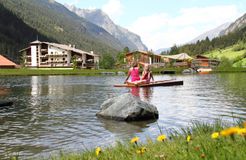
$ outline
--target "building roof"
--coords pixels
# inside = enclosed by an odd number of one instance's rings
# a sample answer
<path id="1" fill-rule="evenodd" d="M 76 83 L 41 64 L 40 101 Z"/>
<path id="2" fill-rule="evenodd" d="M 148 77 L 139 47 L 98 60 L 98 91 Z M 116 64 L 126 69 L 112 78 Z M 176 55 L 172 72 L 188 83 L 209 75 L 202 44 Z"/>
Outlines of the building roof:
<path id="1" fill-rule="evenodd" d="M 36 44 L 45 44 L 49 45 L 62 49 L 75 52 L 81 54 L 85 54 L 93 56 L 99 56 L 99 55 L 92 53 L 94 52 L 89 52 L 83 51 L 72 46 L 63 44 L 54 43 L 46 42 L 42 42 L 37 40 L 32 42 L 31 41 L 30 45 Z M 24 51 L 31 48 L 30 47 L 30 46 L 28 47 L 23 49 L 18 52 L 20 52 Z"/>
<path id="2" fill-rule="evenodd" d="M 137 51 L 133 51 L 126 54 L 127 55 L 129 55 L 137 53 L 141 53 L 147 55 L 152 55 L 160 57 L 160 55 L 155 54 L 151 52 L 139 50 L 135 50 Z"/>
<path id="3" fill-rule="evenodd" d="M 183 60 L 194 59 L 191 57 L 186 53 L 179 53 L 181 54 L 173 55 L 164 55 L 161 57 L 168 58 L 178 60 Z"/>
<path id="4" fill-rule="evenodd" d="M 93 56 L 99 56 L 96 54 L 84 51 L 81 50 L 71 46 L 62 44 L 55 43 L 45 42 L 41 42 L 43 43 L 57 47 L 62 49 L 71 51 L 82 54 L 87 54 Z"/>
<path id="5" fill-rule="evenodd" d="M 42 42 L 38 40 L 34 41 L 29 44 L 41 44 Z"/>
<path id="6" fill-rule="evenodd" d="M 16 64 L 5 57 L 1 55 L 0 56 L 0 66 L 18 66 Z"/>

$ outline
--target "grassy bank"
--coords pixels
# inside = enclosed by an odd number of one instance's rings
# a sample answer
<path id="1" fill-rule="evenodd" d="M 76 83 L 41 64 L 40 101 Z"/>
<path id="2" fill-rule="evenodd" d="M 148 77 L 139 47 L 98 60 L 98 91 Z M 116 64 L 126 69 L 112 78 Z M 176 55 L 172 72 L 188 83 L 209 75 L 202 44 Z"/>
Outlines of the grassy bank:
<path id="1" fill-rule="evenodd" d="M 213 70 L 214 73 L 227 72 L 246 72 L 246 68 L 232 67 L 219 67 Z"/>
<path id="2" fill-rule="evenodd" d="M 119 71 L 120 72 L 123 72 L 127 74 L 128 70 L 126 69 L 102 69 L 98 70 L 88 69 L 75 69 L 77 70 L 69 69 L 30 69 L 24 68 L 22 69 L 0 69 L 0 76 L 36 76 L 55 75 L 73 75 L 90 76 L 103 75 L 108 74 L 117 75 Z M 183 69 L 184 68 L 153 68 L 152 71 L 155 74 L 160 74 L 162 70 L 163 71 L 173 71 L 176 73 L 181 73 Z"/>
<path id="3" fill-rule="evenodd" d="M 148 142 L 142 143 L 138 137 L 133 138 L 131 141 L 125 144 L 119 143 L 116 146 L 108 148 L 101 148 L 99 147 L 94 150 L 89 151 L 79 154 L 62 154 L 55 157 L 51 157 L 51 159 L 76 160 L 74 159 L 97 160 L 119 160 L 123 159 L 136 160 L 157 160 L 161 159 L 166 160 L 184 160 L 213 159 L 224 160 L 222 159 L 233 160 L 235 159 L 240 160 L 244 160 L 246 156 L 246 123 L 238 123 L 238 127 L 231 127 L 220 122 L 217 122 L 213 124 L 196 123 L 192 123 L 192 127 L 186 129 L 182 129 L 182 133 L 173 131 L 167 137 L 161 134 L 156 140 L 148 140 Z"/>
<path id="4" fill-rule="evenodd" d="M 0 69 L 0 76 L 33 76 L 38 75 L 36 76 L 43 75 L 81 75 L 88 76 L 99 75 L 109 73 L 113 74 L 117 74 L 117 72 L 121 71 L 125 72 L 125 70 L 102 70 L 84 69 L 80 69 L 82 70 L 76 69 L 77 70 L 69 69 Z"/>
<path id="5" fill-rule="evenodd" d="M 126 75 L 128 71 L 127 69 L 112 69 L 102 70 L 80 69 L 72 70 L 74 69 L 69 70 L 65 69 L 0 69 L 0 76 L 39 76 L 58 75 L 74 75 L 89 76 L 108 75 L 117 75 L 119 71 L 120 72 L 124 72 Z M 173 72 L 176 74 L 181 74 L 182 72 L 185 68 L 176 68 L 172 67 L 174 68 L 153 68 L 152 71 L 155 74 L 160 74 L 164 72 L 165 71 L 169 72 Z M 214 72 L 246 72 L 246 68 L 232 67 L 220 67 L 216 69 L 215 68 Z"/>

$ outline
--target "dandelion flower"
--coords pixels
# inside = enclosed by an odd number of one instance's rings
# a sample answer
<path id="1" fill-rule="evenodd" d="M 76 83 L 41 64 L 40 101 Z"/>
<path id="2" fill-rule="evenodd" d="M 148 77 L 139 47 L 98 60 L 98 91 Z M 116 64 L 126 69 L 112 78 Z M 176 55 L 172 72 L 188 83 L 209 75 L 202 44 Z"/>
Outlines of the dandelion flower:
<path id="1" fill-rule="evenodd" d="M 163 134 L 157 137 L 157 141 L 163 142 L 166 138 L 167 137 Z"/>
<path id="2" fill-rule="evenodd" d="M 136 145 L 139 140 L 139 137 L 135 137 L 133 138 L 132 138 L 130 142 L 132 143 L 136 143 Z"/>
<path id="3" fill-rule="evenodd" d="M 238 128 L 237 134 L 242 135 L 246 135 L 246 128 L 240 128 L 239 130 Z"/>
<path id="4" fill-rule="evenodd" d="M 224 136 L 228 136 L 232 135 L 237 134 L 240 129 L 239 127 L 233 127 L 225 129 L 220 132 L 220 135 Z"/>
<path id="5" fill-rule="evenodd" d="M 219 132 L 214 132 L 211 136 L 212 139 L 217 139 L 219 136 Z"/>
<path id="6" fill-rule="evenodd" d="M 147 149 L 145 148 L 147 147 L 143 147 L 139 149 L 135 152 L 138 154 L 142 154 L 145 153 Z"/>
<path id="7" fill-rule="evenodd" d="M 100 147 L 97 147 L 95 151 L 97 157 L 98 155 L 99 157 L 99 155 L 102 151 Z"/>
<path id="8" fill-rule="evenodd" d="M 189 134 L 186 139 L 188 143 L 191 139 L 191 136 Z"/>

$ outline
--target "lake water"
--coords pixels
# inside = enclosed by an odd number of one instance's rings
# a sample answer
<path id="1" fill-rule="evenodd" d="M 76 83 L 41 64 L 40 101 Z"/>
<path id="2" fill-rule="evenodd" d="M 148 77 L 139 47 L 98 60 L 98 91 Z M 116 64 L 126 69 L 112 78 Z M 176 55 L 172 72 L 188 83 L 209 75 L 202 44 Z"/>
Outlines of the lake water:
<path id="1" fill-rule="evenodd" d="M 128 141 L 134 136 L 138 136 L 142 139 L 149 137 L 154 139 L 159 133 L 158 124 L 164 132 L 168 129 L 185 127 L 189 125 L 191 121 L 195 120 L 211 122 L 218 118 L 228 121 L 232 121 L 238 118 L 246 119 L 246 73 L 230 73 L 226 74 L 188 75 L 177 75 L 173 76 L 163 75 L 154 76 L 156 80 L 170 79 L 173 78 L 184 81 L 184 85 L 179 86 L 144 88 L 132 90 L 128 88 L 114 88 L 111 84 L 118 84 L 124 82 L 125 76 L 101 76 L 95 77 L 73 76 L 43 76 L 21 77 L 0 77 L 0 87 L 5 89 L 0 91 L 0 99 L 9 100 L 14 101 L 14 106 L 8 107 L 0 108 L 0 159 L 6 158 L 12 155 L 19 155 L 23 158 L 27 158 L 41 156 L 47 157 L 51 154 L 59 153 L 59 151 L 70 152 L 78 152 L 88 148 L 93 148 L 97 146 L 107 146 L 112 145 L 117 141 Z M 102 103 L 109 98 L 130 92 L 141 97 L 141 99 L 157 106 L 159 113 L 159 119 L 155 121 L 138 122 L 132 123 L 121 122 L 99 119 L 95 115 L 99 110 Z"/>

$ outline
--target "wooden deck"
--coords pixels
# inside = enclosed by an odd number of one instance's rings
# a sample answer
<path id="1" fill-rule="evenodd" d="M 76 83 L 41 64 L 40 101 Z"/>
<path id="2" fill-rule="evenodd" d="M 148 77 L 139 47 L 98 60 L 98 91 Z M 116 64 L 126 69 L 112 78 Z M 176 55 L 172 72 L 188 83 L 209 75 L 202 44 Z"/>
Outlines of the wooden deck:
<path id="1" fill-rule="evenodd" d="M 114 87 L 148 87 L 163 86 L 172 86 L 179 85 L 183 85 L 183 81 L 173 80 L 164 80 L 160 81 L 156 81 L 144 84 L 115 84 Z"/>

